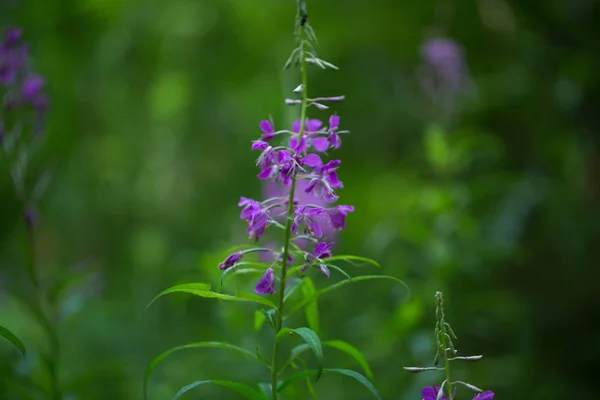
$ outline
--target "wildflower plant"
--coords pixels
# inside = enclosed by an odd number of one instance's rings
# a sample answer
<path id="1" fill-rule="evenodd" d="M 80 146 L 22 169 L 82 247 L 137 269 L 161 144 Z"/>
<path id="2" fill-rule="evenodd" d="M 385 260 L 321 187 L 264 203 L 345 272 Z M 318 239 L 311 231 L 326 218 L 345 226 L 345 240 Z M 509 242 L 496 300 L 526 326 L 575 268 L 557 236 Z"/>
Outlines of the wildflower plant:
<path id="1" fill-rule="evenodd" d="M 485 391 L 469 383 L 452 380 L 450 366 L 452 361 L 468 361 L 473 362 L 482 359 L 483 355 L 465 356 L 457 356 L 458 352 L 453 342 L 457 337 L 452 328 L 445 318 L 443 293 L 438 291 L 435 295 L 436 311 L 436 323 L 435 332 L 436 352 L 432 366 L 428 367 L 404 367 L 405 370 L 412 373 L 418 373 L 428 371 L 444 371 L 445 377 L 440 386 L 435 385 L 423 387 L 421 396 L 423 400 L 451 400 L 455 399 L 456 389 L 457 385 L 465 387 L 474 393 L 473 400 L 493 400 L 495 394 L 490 390 Z M 438 366 L 441 358 L 443 362 L 443 366 Z"/>
<path id="2" fill-rule="evenodd" d="M 287 387 L 300 381 L 305 382 L 312 397 L 317 398 L 311 377 L 317 382 L 323 373 L 339 373 L 355 379 L 364 385 L 376 399 L 380 397 L 369 379 L 372 375 L 366 359 L 354 346 L 340 340 L 321 341 L 316 328 L 316 302 L 320 295 L 354 282 L 373 279 L 388 279 L 406 286 L 400 279 L 383 275 L 350 276 L 338 263 L 342 262 L 355 263 L 360 262 L 379 267 L 376 261 L 361 257 L 348 255 L 334 255 L 334 242 L 324 239 L 324 231 L 346 229 L 347 219 L 356 209 L 351 205 L 336 204 L 343 184 L 338 175 L 341 160 L 329 157 L 342 145 L 342 139 L 349 131 L 340 130 L 340 116 L 330 113 L 327 123 L 308 116 L 309 111 L 328 111 L 332 103 L 343 100 L 345 96 L 309 97 L 308 68 L 314 66 L 324 69 L 338 69 L 334 65 L 320 58 L 315 50 L 316 36 L 308 21 L 305 0 L 299 0 L 295 31 L 298 44 L 283 68 L 299 67 L 301 80 L 285 104 L 300 107 L 300 119 L 292 124 L 291 129 L 278 129 L 272 120 L 262 120 L 259 126 L 262 135 L 249 146 L 257 153 L 258 179 L 281 188 L 271 193 L 286 193 L 260 201 L 242 196 L 237 205 L 241 208 L 240 217 L 247 225 L 247 232 L 252 242 L 259 243 L 267 230 L 279 230 L 282 237 L 280 250 L 255 246 L 239 248 L 229 254 L 217 267 L 221 272 L 222 287 L 215 291 L 206 283 L 191 283 L 174 286 L 162 292 L 153 300 L 170 293 L 184 293 L 227 301 L 252 302 L 262 307 L 255 322 L 259 327 L 267 320 L 271 327 L 272 348 L 269 355 L 263 355 L 258 347 L 255 352 L 225 342 L 199 342 L 170 349 L 154 359 L 147 368 L 144 383 L 144 396 L 148 398 L 147 387 L 152 370 L 167 356 L 179 350 L 195 347 L 213 347 L 234 350 L 252 357 L 265 366 L 270 380 L 256 385 L 241 382 L 218 380 L 200 380 L 182 388 L 173 399 L 200 385 L 213 384 L 224 386 L 236 391 L 248 399 L 277 400 Z M 352 370 L 324 368 L 323 351 L 324 345 L 349 354 L 362 366 L 367 376 Z M 254 293 L 240 292 L 233 294 L 226 293 L 226 277 L 243 273 L 254 273 L 260 276 L 254 286 Z M 294 327 L 288 326 L 289 318 L 301 310 L 305 311 L 308 326 Z M 252 253 L 268 253 L 271 263 L 248 261 Z M 287 340 L 302 341 L 283 357 L 282 343 Z M 336 272 L 344 278 L 317 290 L 313 282 L 333 280 Z M 314 356 L 316 368 L 308 368 L 305 360 L 306 352 Z M 307 201 L 307 196 L 315 201 Z M 294 373 L 291 369 L 301 369 Z"/>
<path id="3" fill-rule="evenodd" d="M 8 291 L 13 297 L 26 306 L 42 329 L 48 343 L 47 349 L 40 351 L 42 364 L 49 378 L 47 384 L 31 383 L 31 390 L 43 390 L 50 399 L 62 399 L 63 395 L 59 373 L 60 346 L 57 325 L 60 313 L 57 300 L 62 295 L 61 288 L 65 283 L 43 275 L 36 256 L 36 226 L 38 221 L 36 206 L 49 182 L 49 176 L 38 156 L 43 141 L 46 115 L 49 105 L 49 101 L 45 91 L 45 79 L 32 71 L 28 46 L 23 40 L 22 30 L 18 28 L 9 28 L 5 33 L 0 45 L 0 159 L 8 166 L 14 189 L 21 211 L 21 232 L 24 270 L 28 276 L 27 283 L 23 284 L 18 276 L 9 284 Z M 0 326 L 0 335 L 12 342 L 25 355 L 24 345 L 7 329 Z"/>

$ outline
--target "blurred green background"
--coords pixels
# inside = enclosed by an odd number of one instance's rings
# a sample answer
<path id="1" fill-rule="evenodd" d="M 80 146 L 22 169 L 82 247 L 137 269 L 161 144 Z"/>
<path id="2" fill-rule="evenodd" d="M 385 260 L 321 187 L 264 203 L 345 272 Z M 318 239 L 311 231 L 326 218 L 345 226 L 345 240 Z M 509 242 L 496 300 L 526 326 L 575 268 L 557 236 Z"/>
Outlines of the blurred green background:
<path id="1" fill-rule="evenodd" d="M 340 67 L 340 71 L 310 69 L 309 92 L 315 95 L 346 95 L 346 101 L 333 106 L 341 117 L 341 128 L 351 130 L 340 152 L 341 203 L 357 206 L 337 241 L 336 252 L 363 255 L 380 261 L 385 273 L 404 279 L 414 292 L 410 302 L 403 288 L 377 281 L 357 283 L 322 297 L 320 304 L 322 338 L 346 340 L 365 352 L 375 372 L 374 382 L 385 399 L 418 399 L 420 388 L 443 380 L 438 374 L 405 374 L 402 366 L 431 364 L 433 357 L 434 291 L 445 291 L 447 319 L 458 335 L 457 347 L 462 354 L 485 354 L 477 364 L 455 364 L 454 377 L 496 392 L 499 399 L 544 399 L 593 398 L 596 391 L 596 362 L 600 359 L 597 286 L 600 251 L 600 54 L 598 1 L 591 0 L 429 0 L 417 1 L 308 0 L 310 20 L 318 36 L 320 56 Z M 65 298 L 60 309 L 62 356 L 59 371 L 69 399 L 141 399 L 144 368 L 151 359 L 170 347 L 200 340 L 226 340 L 252 350 L 258 342 L 266 348 L 270 332 L 252 330 L 254 307 L 181 296 L 167 297 L 145 310 L 153 295 L 173 284 L 193 281 L 217 283 L 220 276 L 217 266 L 229 246 L 248 242 L 237 204 L 239 196 L 260 197 L 262 192 L 249 143 L 259 135 L 258 122 L 271 114 L 280 129 L 298 117 L 299 109 L 286 107 L 282 101 L 298 83 L 297 72 L 281 70 L 293 46 L 294 0 L 5 0 L 0 3 L 0 27 L 23 26 L 36 71 L 46 75 L 51 104 L 43 156 L 53 179 L 39 206 L 38 259 L 46 279 L 87 270 L 89 276 Z M 268 380 L 267 371 L 241 356 L 215 350 L 193 350 L 171 356 L 151 378 L 151 399 L 169 398 L 182 386 L 196 380 L 232 378 L 247 382 Z M 38 357 L 46 342 L 30 313 L 4 291 L 0 293 L 0 322 L 21 337 L 30 352 L 24 358 L 5 341 L 0 341 L 0 399 L 29 399 L 23 392 L 23 375 L 45 384 L 47 379 Z M 463 47 L 471 88 L 456 98 L 452 114 L 442 112 L 421 90 L 422 44 L 432 35 L 451 37 Z M 9 179 L 1 180 L 0 270 L 3 286 L 10 287 L 23 270 L 16 238 L 21 220 Z M 368 399 L 367 390 L 347 377 L 325 376 L 316 389 L 324 399 Z M 203 386 L 187 398 L 238 398 L 234 392 Z M 326 351 L 326 366 L 360 369 L 351 359 L 338 352 Z M 327 115 L 312 109 L 312 116 L 327 119 Z M 299 383 L 297 398 L 308 398 Z M 237 285 L 251 288 L 252 281 L 240 280 Z"/>

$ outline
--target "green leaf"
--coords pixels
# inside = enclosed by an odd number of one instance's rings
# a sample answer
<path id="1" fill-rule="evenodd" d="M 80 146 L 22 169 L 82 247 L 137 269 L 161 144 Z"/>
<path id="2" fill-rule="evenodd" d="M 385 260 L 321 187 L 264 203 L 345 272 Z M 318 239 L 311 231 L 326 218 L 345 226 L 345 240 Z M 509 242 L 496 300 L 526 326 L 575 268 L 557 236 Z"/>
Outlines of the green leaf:
<path id="1" fill-rule="evenodd" d="M 278 342 L 283 338 L 286 336 L 290 336 L 292 331 L 292 329 L 288 328 L 282 328 L 276 335 L 275 339 L 277 343 Z"/>
<path id="2" fill-rule="evenodd" d="M 287 285 L 285 289 L 284 296 L 284 302 L 295 292 L 297 288 L 301 286 L 304 280 L 300 278 L 294 277 L 292 277 L 290 282 Z"/>
<path id="3" fill-rule="evenodd" d="M 355 371 L 343 369 L 324 369 L 323 372 L 332 372 L 337 373 L 348 376 L 353 378 L 365 386 L 373 395 L 377 400 L 382 400 L 380 396 L 375 388 L 371 382 L 365 377 L 359 373 Z M 279 385 L 277 391 L 279 392 L 283 391 L 286 387 L 299 380 L 310 376 L 319 374 L 317 370 L 305 370 L 297 373 L 291 376 Z"/>
<path id="4" fill-rule="evenodd" d="M 271 266 L 271 264 L 262 263 L 256 262 L 251 262 L 243 261 L 238 263 L 233 267 L 226 270 L 221 274 L 221 278 L 220 285 L 223 286 L 224 282 L 227 277 L 232 276 L 250 274 L 258 274 L 256 275 L 264 274 L 265 270 Z M 251 268 L 253 267 L 260 267 L 258 268 Z M 243 266 L 245 268 L 239 268 Z"/>
<path id="5" fill-rule="evenodd" d="M 372 259 L 364 257 L 357 256 L 351 255 L 337 255 L 329 258 L 325 258 L 321 260 L 327 263 L 331 261 L 340 260 L 346 261 L 351 264 L 356 266 L 361 264 L 359 263 L 364 263 L 369 264 L 381 269 L 380 264 L 376 261 Z"/>
<path id="6" fill-rule="evenodd" d="M 203 381 L 197 381 L 180 389 L 174 396 L 171 400 L 176 400 L 180 398 L 180 396 L 194 388 L 201 385 L 206 384 L 214 384 L 226 387 L 236 391 L 241 394 L 247 399 L 252 400 L 269 400 L 264 393 L 260 392 L 248 385 L 237 382 L 232 381 L 214 380 L 205 380 Z"/>
<path id="7" fill-rule="evenodd" d="M 146 370 L 144 380 L 144 399 L 147 399 L 147 384 L 152 373 L 159 363 L 168 356 L 176 352 L 183 350 L 195 348 L 222 348 L 236 351 L 262 361 L 257 356 L 257 355 L 241 347 L 224 342 L 198 342 L 175 347 L 164 352 L 152 360 Z"/>
<path id="8" fill-rule="evenodd" d="M 304 284 L 302 287 L 302 291 L 305 301 L 308 300 L 306 304 L 305 310 L 305 314 L 308 326 L 315 332 L 319 332 L 320 325 L 319 324 L 319 317 L 318 304 L 316 296 L 315 297 L 316 290 L 313 283 L 311 279 L 307 277 L 304 280 Z"/>
<path id="9" fill-rule="evenodd" d="M 318 367 L 316 379 L 318 381 L 321 375 L 323 367 L 323 352 L 321 342 L 317 334 L 312 330 L 306 327 L 302 327 L 291 330 L 295 333 L 302 337 L 302 338 L 311 349 L 316 357 L 318 363 Z"/>
<path id="10" fill-rule="evenodd" d="M 322 294 L 333 290 L 354 282 L 367 280 L 380 279 L 384 279 L 391 280 L 400 284 L 406 288 L 410 295 L 410 290 L 406 283 L 399 279 L 391 276 L 385 275 L 366 275 L 362 276 L 353 277 L 350 281 L 349 279 L 340 281 L 319 290 L 315 292 L 311 298 L 306 298 L 302 301 L 295 305 L 288 313 L 285 317 L 286 319 L 295 312 L 304 307 L 317 297 Z"/>
<path id="11" fill-rule="evenodd" d="M 353 278 L 341 268 L 333 264 L 325 264 L 330 268 L 332 268 L 336 270 L 342 274 L 349 280 L 350 280 Z"/>
<path id="12" fill-rule="evenodd" d="M 254 327 L 255 331 L 260 331 L 266 320 L 266 317 L 262 310 L 256 310 L 254 314 Z"/>
<path id="13" fill-rule="evenodd" d="M 12 333 L 11 331 L 4 327 L 0 325 L 0 335 L 10 342 L 24 355 L 26 354 L 26 350 L 24 345 L 19 338 Z"/>
<path id="14" fill-rule="evenodd" d="M 356 348 L 348 343 L 340 340 L 329 341 L 323 342 L 323 345 L 337 349 L 349 355 L 355 359 L 363 369 L 368 379 L 373 379 L 372 371 L 365 356 Z"/>
<path id="15" fill-rule="evenodd" d="M 222 300 L 234 301 L 251 302 L 258 303 L 275 309 L 275 305 L 269 300 L 263 297 L 251 293 L 239 292 L 235 295 L 231 295 L 210 291 L 210 285 L 202 283 L 188 283 L 174 286 L 165 290 L 159 294 L 150 302 L 146 308 L 150 306 L 156 300 L 164 295 L 171 293 L 187 293 L 206 298 L 216 298 Z"/>

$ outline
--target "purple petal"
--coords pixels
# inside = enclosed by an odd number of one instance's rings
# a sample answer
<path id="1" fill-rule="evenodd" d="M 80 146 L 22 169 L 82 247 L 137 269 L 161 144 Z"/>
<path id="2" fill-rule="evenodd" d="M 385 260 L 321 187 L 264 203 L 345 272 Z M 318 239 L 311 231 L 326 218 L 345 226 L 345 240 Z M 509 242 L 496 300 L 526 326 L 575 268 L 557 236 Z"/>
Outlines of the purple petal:
<path id="1" fill-rule="evenodd" d="M 323 122 L 317 119 L 310 119 L 306 121 L 305 126 L 305 131 L 310 132 L 316 132 L 323 124 Z"/>
<path id="2" fill-rule="evenodd" d="M 260 122 L 259 126 L 262 131 L 266 134 L 269 134 L 274 132 L 273 126 L 272 125 L 270 121 L 264 120 Z"/>
<path id="3" fill-rule="evenodd" d="M 332 147 L 336 149 L 338 149 L 341 147 L 342 143 L 341 139 L 339 135 L 335 133 L 332 133 L 330 137 L 330 142 Z"/>
<path id="4" fill-rule="evenodd" d="M 318 267 L 321 272 L 328 278 L 330 277 L 330 272 L 326 265 L 322 264 L 319 264 Z"/>
<path id="5" fill-rule="evenodd" d="M 262 169 L 262 171 L 257 175 L 259 179 L 263 180 L 272 178 L 277 171 L 277 167 L 275 166 L 269 166 L 269 167 Z"/>
<path id="6" fill-rule="evenodd" d="M 493 400 L 494 398 L 494 392 L 489 390 L 482 393 L 475 395 L 476 396 L 472 399 L 475 400 Z"/>
<path id="7" fill-rule="evenodd" d="M 319 179 L 317 179 L 315 178 L 310 181 L 305 190 L 305 193 L 309 193 L 313 191 L 317 184 L 319 183 Z"/>
<path id="8" fill-rule="evenodd" d="M 252 144 L 251 149 L 254 150 L 259 150 L 263 151 L 267 149 L 269 146 L 270 145 L 266 142 L 259 140 L 255 140 L 257 141 L 253 141 Z"/>
<path id="9" fill-rule="evenodd" d="M 334 189 L 343 187 L 342 183 L 338 178 L 337 174 L 335 170 L 330 170 L 332 171 L 328 172 L 326 178 L 325 176 L 325 181 Z"/>
<path id="10" fill-rule="evenodd" d="M 311 139 L 311 143 L 314 149 L 319 152 L 323 152 L 327 150 L 329 148 L 330 142 L 329 144 L 329 139 L 325 137 L 319 137 Z"/>
<path id="11" fill-rule="evenodd" d="M 317 238 L 321 238 L 323 233 L 321 228 L 319 224 L 309 218 L 306 219 L 306 224 L 308 232 L 311 236 L 313 236 Z"/>
<path id="12" fill-rule="evenodd" d="M 300 132 L 301 122 L 302 121 L 298 120 L 293 123 L 291 128 L 292 132 L 297 133 L 299 133 Z"/>
<path id="13" fill-rule="evenodd" d="M 321 158 L 316 154 L 312 153 L 307 155 L 307 156 L 303 158 L 303 164 L 312 167 L 317 167 L 321 165 L 322 163 Z"/>
<path id="14" fill-rule="evenodd" d="M 263 276 L 257 283 L 255 286 L 255 292 L 258 294 L 275 294 L 275 290 L 274 285 L 275 282 L 274 277 L 274 272 L 272 268 L 268 268 Z"/>
<path id="15" fill-rule="evenodd" d="M 329 119 L 329 129 L 333 131 L 337 129 L 339 126 L 340 121 L 340 117 L 336 115 L 331 115 Z"/>

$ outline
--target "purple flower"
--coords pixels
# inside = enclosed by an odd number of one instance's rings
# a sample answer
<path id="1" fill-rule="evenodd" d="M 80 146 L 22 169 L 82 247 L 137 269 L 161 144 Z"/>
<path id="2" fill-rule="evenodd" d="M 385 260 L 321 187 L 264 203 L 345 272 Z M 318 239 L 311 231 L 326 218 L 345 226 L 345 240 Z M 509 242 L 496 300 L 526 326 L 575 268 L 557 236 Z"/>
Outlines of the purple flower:
<path id="1" fill-rule="evenodd" d="M 18 28 L 11 28 L 7 30 L 5 37 L 5 43 L 8 45 L 16 44 L 21 38 L 22 34 L 22 29 Z"/>
<path id="2" fill-rule="evenodd" d="M 342 145 L 341 139 L 337 133 L 337 130 L 339 126 L 340 121 L 340 117 L 336 115 L 331 115 L 329 121 L 328 137 L 330 143 L 333 148 L 338 149 Z"/>
<path id="3" fill-rule="evenodd" d="M 242 259 L 243 255 L 244 254 L 240 251 L 234 253 L 230 255 L 223 261 L 218 265 L 219 269 L 224 271 L 227 270 L 232 267 L 236 264 Z"/>
<path id="4" fill-rule="evenodd" d="M 432 386 L 427 386 L 422 389 L 422 400 L 436 400 L 438 394 L 440 390 L 440 386 L 434 386 L 436 385 Z M 441 398 L 441 400 L 449 400 L 445 395 L 444 393 Z"/>
<path id="5" fill-rule="evenodd" d="M 323 237 L 323 232 L 321 227 L 316 218 L 324 214 L 325 211 L 323 209 L 315 207 L 309 207 L 306 205 L 301 205 L 296 208 L 295 212 L 295 216 L 293 222 L 291 226 L 291 231 L 294 232 L 300 224 L 304 221 L 306 233 L 314 237 L 319 238 Z"/>
<path id="6" fill-rule="evenodd" d="M 335 243 L 333 242 L 328 243 L 326 242 L 320 242 L 315 245 L 313 253 L 308 253 L 304 256 L 308 263 L 302 270 L 303 271 L 316 261 L 319 261 L 323 259 L 332 257 L 331 249 Z M 330 272 L 326 265 L 322 263 L 318 263 L 318 268 L 326 277 L 330 278 Z"/>
<path id="7" fill-rule="evenodd" d="M 311 180 L 305 191 L 307 194 L 315 190 L 317 195 L 327 202 L 335 202 L 338 198 L 337 194 L 335 194 L 334 189 L 343 187 L 342 183 L 338 178 L 336 170 L 341 163 L 341 160 L 333 160 L 321 166 L 318 166 L 314 169 L 313 173 L 308 176 Z"/>
<path id="8" fill-rule="evenodd" d="M 37 219 L 37 214 L 35 208 L 32 206 L 28 206 L 25 211 L 25 219 L 27 227 L 31 229 L 35 226 Z"/>
<path id="9" fill-rule="evenodd" d="M 487 390 L 482 393 L 476 394 L 473 398 L 473 400 L 493 400 L 494 398 L 494 392 Z"/>
<path id="10" fill-rule="evenodd" d="M 247 221 L 249 224 L 247 231 L 251 239 L 258 240 L 264 233 L 269 223 L 269 217 L 267 209 L 259 202 L 255 200 L 243 197 L 242 196 L 238 204 L 238 205 L 244 207 L 240 214 L 240 218 Z"/>
<path id="11" fill-rule="evenodd" d="M 430 39 L 424 44 L 421 50 L 424 59 L 444 81 L 452 86 L 457 88 L 461 85 L 464 72 L 463 54 L 461 48 L 455 41 L 448 38 L 439 37 Z"/>
<path id="12" fill-rule="evenodd" d="M 258 294 L 275 294 L 275 290 L 274 285 L 275 281 L 274 276 L 274 272 L 272 268 L 268 268 L 263 276 L 257 283 L 255 286 L 255 292 Z"/>
<path id="13" fill-rule="evenodd" d="M 44 80 L 41 76 L 34 74 L 27 76 L 24 81 L 22 85 L 21 92 L 23 99 L 27 101 L 32 102 L 40 96 L 44 85 Z"/>
<path id="14" fill-rule="evenodd" d="M 301 119 L 292 124 L 292 130 L 295 134 L 290 138 L 289 146 L 297 152 L 302 153 L 306 152 L 307 148 L 307 143 L 310 143 L 315 150 L 319 152 L 326 151 L 329 146 L 329 141 L 327 137 L 317 136 L 323 131 L 319 131 L 323 124 L 322 121 L 315 119 L 307 119 L 305 123 L 304 130 L 301 140 L 298 140 L 301 126 Z"/>
<path id="15" fill-rule="evenodd" d="M 261 130 L 263 133 L 261 136 L 260 140 L 265 141 L 269 141 L 273 139 L 276 135 L 273 125 L 274 124 L 270 121 L 264 120 L 260 122 L 259 126 Z"/>
<path id="16" fill-rule="evenodd" d="M 354 206 L 348 205 L 339 205 L 326 210 L 327 216 L 328 214 L 330 224 L 333 229 L 337 230 L 346 229 L 346 218 L 347 214 L 355 210 Z"/>

